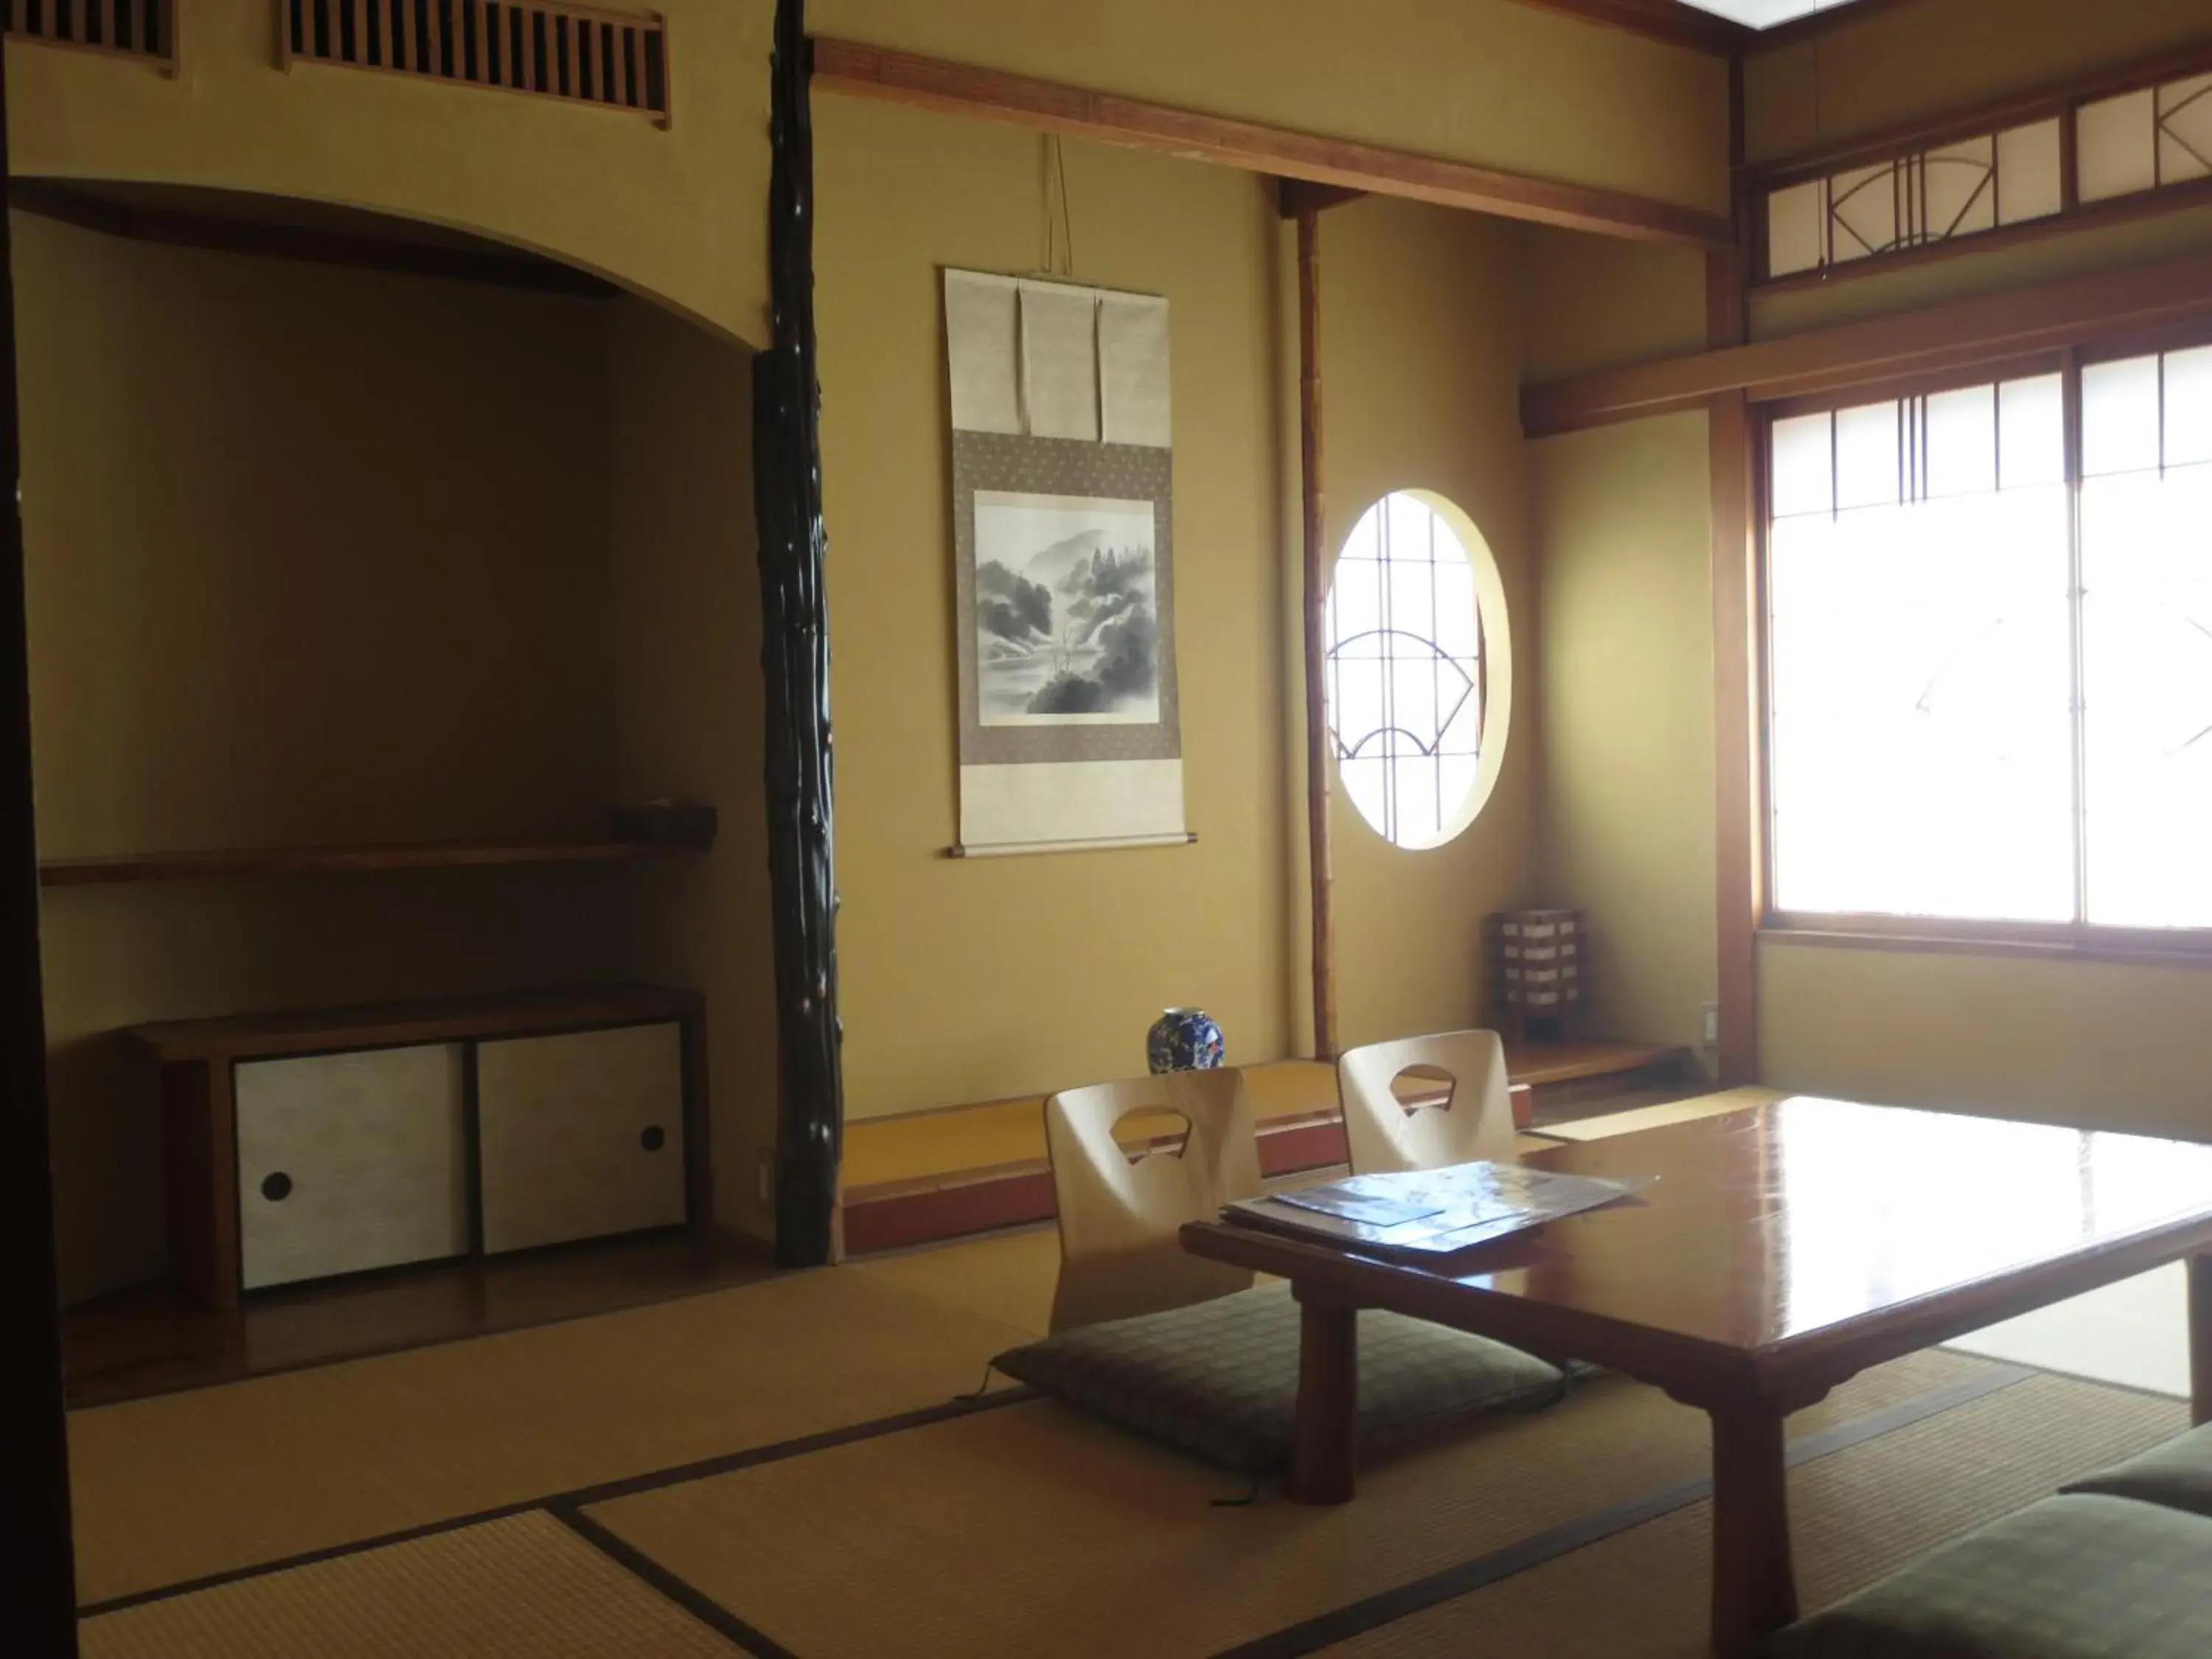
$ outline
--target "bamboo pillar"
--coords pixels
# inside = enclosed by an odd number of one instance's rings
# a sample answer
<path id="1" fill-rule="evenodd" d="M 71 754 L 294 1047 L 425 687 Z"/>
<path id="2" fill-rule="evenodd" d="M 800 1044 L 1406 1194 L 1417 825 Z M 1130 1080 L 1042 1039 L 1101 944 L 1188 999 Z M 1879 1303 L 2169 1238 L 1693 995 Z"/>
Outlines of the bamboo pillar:
<path id="1" fill-rule="evenodd" d="M 1330 764 L 1325 702 L 1327 570 L 1320 332 L 1319 206 L 1302 200 L 1295 214 L 1298 277 L 1304 641 L 1313 1021 L 1316 1059 L 1332 1061 L 1337 1054 L 1337 1034 L 1330 819 Z"/>
<path id="2" fill-rule="evenodd" d="M 766 793 L 777 1012 L 779 1104 L 775 1189 L 776 1256 L 785 1266 L 817 1266 L 832 1259 L 842 1126 L 842 1030 L 837 1008 L 830 664 L 818 434 L 819 400 L 813 308 L 811 48 L 805 30 L 804 0 L 777 0 L 771 73 L 770 263 L 773 345 L 754 362 L 754 465 L 763 615 L 763 665 L 766 705 Z"/>

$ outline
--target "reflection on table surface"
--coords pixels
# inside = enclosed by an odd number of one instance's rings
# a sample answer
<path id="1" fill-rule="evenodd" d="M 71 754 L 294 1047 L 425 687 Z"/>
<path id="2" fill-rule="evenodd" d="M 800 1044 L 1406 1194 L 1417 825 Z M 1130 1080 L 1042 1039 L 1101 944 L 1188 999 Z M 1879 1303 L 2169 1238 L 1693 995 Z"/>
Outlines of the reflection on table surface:
<path id="1" fill-rule="evenodd" d="M 1737 1346 L 1765 1346 L 1888 1307 L 2212 1215 L 2212 1146 L 1808 1097 L 1795 1097 L 1721 1116 L 1532 1154 L 1527 1163 L 1595 1176 L 1658 1176 L 1636 1200 L 1563 1221 L 1433 1270 L 1473 1285 Z"/>

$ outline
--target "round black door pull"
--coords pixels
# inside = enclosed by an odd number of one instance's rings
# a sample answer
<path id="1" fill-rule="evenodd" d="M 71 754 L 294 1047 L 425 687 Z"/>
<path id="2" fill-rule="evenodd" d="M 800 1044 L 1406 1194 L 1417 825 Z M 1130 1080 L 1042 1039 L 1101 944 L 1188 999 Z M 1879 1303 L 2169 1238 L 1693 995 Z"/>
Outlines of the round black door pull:
<path id="1" fill-rule="evenodd" d="M 665 1131 L 658 1125 L 647 1127 L 641 1134 L 640 1139 L 642 1148 L 649 1152 L 659 1152 L 665 1143 Z"/>
<path id="2" fill-rule="evenodd" d="M 294 1183 L 289 1175 L 280 1171 L 269 1175 L 261 1183 L 260 1189 L 264 1198 L 272 1202 L 279 1202 L 289 1197 L 293 1190 Z"/>

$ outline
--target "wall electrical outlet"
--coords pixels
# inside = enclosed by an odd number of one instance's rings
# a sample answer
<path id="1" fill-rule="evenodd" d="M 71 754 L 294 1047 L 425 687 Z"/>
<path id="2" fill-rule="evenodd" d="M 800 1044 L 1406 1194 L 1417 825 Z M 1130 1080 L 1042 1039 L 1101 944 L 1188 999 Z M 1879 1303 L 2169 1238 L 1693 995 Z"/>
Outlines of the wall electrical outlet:
<path id="1" fill-rule="evenodd" d="M 1709 1001 L 1701 1006 L 1701 1043 L 1707 1048 L 1717 1048 L 1720 1036 L 1719 1007 L 1717 1002 Z"/>
<path id="2" fill-rule="evenodd" d="M 775 1200 L 775 1153 L 771 1151 L 763 1149 L 758 1152 L 757 1161 L 757 1194 L 759 1202 L 764 1206 L 772 1206 Z"/>

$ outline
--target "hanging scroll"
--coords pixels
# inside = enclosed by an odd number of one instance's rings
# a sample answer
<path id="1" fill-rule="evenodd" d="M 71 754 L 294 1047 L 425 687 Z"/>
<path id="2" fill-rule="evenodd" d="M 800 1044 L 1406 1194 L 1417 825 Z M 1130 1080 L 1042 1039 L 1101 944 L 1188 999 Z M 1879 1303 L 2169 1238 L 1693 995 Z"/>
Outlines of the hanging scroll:
<path id="1" fill-rule="evenodd" d="M 944 274 L 951 434 L 960 714 L 961 854 L 972 855 L 1186 842 L 1173 626 L 1168 325 L 1165 299 L 951 270 Z"/>

